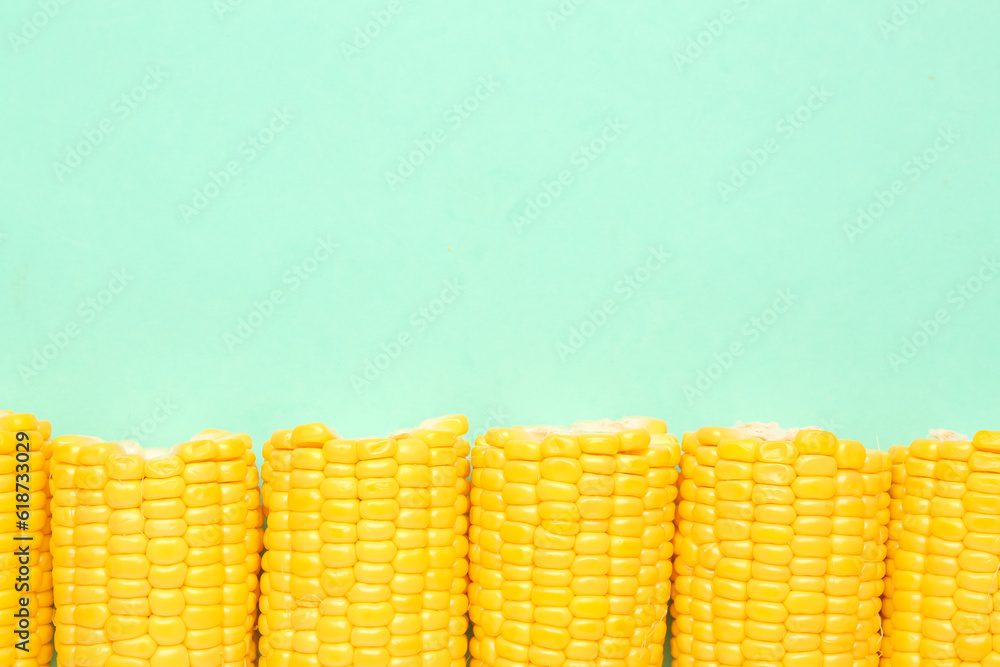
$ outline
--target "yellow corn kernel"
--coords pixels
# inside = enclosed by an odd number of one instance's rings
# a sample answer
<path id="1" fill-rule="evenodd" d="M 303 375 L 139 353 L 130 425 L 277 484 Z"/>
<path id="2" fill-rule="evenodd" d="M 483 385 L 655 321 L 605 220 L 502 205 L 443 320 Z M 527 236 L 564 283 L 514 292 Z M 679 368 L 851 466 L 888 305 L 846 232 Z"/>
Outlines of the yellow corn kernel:
<path id="1" fill-rule="evenodd" d="M 261 584 L 261 667 L 376 665 L 464 665 L 467 650 L 469 485 L 469 442 L 460 437 L 469 427 L 464 416 L 453 415 L 422 423 L 420 427 L 385 438 L 346 440 L 319 423 L 276 432 L 264 446 L 263 495 L 268 521 Z"/>
<path id="2" fill-rule="evenodd" d="M 60 665 L 160 665 L 172 667 L 202 664 L 249 667 L 257 662 L 255 631 L 263 518 L 256 464 L 249 436 L 206 430 L 164 456 L 152 451 L 143 455 L 134 442 L 106 443 L 92 438 L 62 437 L 53 441 L 53 526 L 72 541 L 53 545 L 53 573 L 57 603 L 55 644 Z"/>
<path id="3" fill-rule="evenodd" d="M 694 667 L 703 665 L 869 666 L 878 664 L 880 608 L 889 517 L 890 457 L 880 452 L 867 452 L 859 443 L 843 440 L 823 431 L 805 430 L 790 433 L 766 426 L 751 425 L 734 429 L 704 429 L 684 435 L 675 538 L 674 588 L 671 651 L 676 666 Z"/>
<path id="4" fill-rule="evenodd" d="M 675 505 L 680 448 L 662 421 L 631 417 L 623 422 L 579 423 L 569 430 L 544 427 L 495 428 L 478 438 L 472 449 L 469 614 L 475 633 L 470 645 L 473 665 L 506 667 L 516 664 L 553 665 L 662 665 L 674 546 Z"/>

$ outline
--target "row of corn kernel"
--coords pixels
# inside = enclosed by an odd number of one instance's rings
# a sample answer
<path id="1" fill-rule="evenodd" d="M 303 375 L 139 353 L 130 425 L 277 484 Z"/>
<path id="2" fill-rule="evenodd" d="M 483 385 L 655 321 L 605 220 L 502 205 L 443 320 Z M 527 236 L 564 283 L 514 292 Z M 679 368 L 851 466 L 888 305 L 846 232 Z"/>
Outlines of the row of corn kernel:
<path id="1" fill-rule="evenodd" d="M 480 667 L 484 664 L 493 664 L 497 661 L 496 645 L 503 623 L 499 590 L 503 582 L 499 530 L 504 521 L 505 504 L 501 497 L 502 487 L 503 455 L 502 448 L 494 444 L 499 439 L 478 435 L 470 452 L 471 469 L 469 550 L 469 618 L 473 628 L 473 638 L 470 643 L 470 651 L 473 657 L 472 667 Z M 517 463 L 511 469 L 516 481 Z M 487 457 L 491 461 L 487 467 Z"/>
<path id="2" fill-rule="evenodd" d="M 265 667 L 275 645 L 282 651 L 290 651 L 292 644 L 291 613 L 281 614 L 278 610 L 290 610 L 290 603 L 286 606 L 283 593 L 272 591 L 272 585 L 283 591 L 290 589 L 290 517 L 288 509 L 288 494 L 290 487 L 291 455 L 290 429 L 273 433 L 270 439 L 263 444 L 261 467 L 261 494 L 266 526 L 263 540 L 264 552 L 261 561 L 259 617 L 259 646 L 261 667 Z M 313 439 L 322 440 L 323 436 L 314 435 Z"/>
<path id="3" fill-rule="evenodd" d="M 881 627 L 881 611 L 884 588 L 886 545 L 889 534 L 889 524 L 891 517 L 889 492 L 892 480 L 892 458 L 890 453 L 868 450 L 862 472 L 864 491 L 863 499 L 864 507 L 864 531 L 863 565 L 860 578 L 858 624 L 855 634 L 854 649 L 854 667 L 877 667 L 883 634 Z"/>
<path id="4" fill-rule="evenodd" d="M 918 497 L 916 493 L 926 493 L 928 482 L 933 485 L 932 473 L 926 476 L 926 462 L 916 461 L 912 471 L 910 461 L 911 455 L 908 448 L 903 458 L 902 491 L 900 503 L 902 515 L 897 543 L 894 550 L 892 567 L 893 573 L 885 592 L 886 599 L 883 612 L 885 616 L 884 625 L 888 630 L 887 635 L 890 645 L 886 647 L 885 653 L 891 665 L 921 665 L 920 642 L 922 627 L 921 602 L 920 592 L 925 566 L 927 544 L 925 535 L 911 531 L 907 515 L 914 509 L 918 510 L 923 500 L 930 501 L 933 494 L 932 489 L 926 498 Z"/>
<path id="5" fill-rule="evenodd" d="M 246 665 L 255 665 L 258 652 L 257 639 L 257 627 L 261 554 L 263 546 L 263 512 L 260 489 L 260 478 L 251 439 L 245 434 L 235 435 L 219 430 L 208 430 L 195 435 L 192 440 L 210 439 L 219 441 L 221 451 L 223 441 L 239 439 L 244 445 L 242 466 L 237 460 L 219 463 L 219 483 L 229 483 L 232 495 L 225 497 L 221 509 L 222 522 L 219 528 L 222 538 L 223 562 L 227 569 L 227 586 L 224 590 L 224 617 L 227 636 L 227 652 L 233 655 L 238 653 L 237 646 L 245 645 Z M 239 565 L 245 565 L 246 575 L 244 581 L 229 581 L 230 576 L 239 577 Z M 239 477 L 243 472 L 243 495 L 239 494 Z M 238 663 L 238 657 L 231 660 L 227 656 L 227 662 Z M 246 614 L 241 611 L 245 606 Z"/>
<path id="6" fill-rule="evenodd" d="M 861 472 L 866 457 L 864 447 L 858 443 L 834 440 L 831 450 L 827 449 L 837 467 L 834 479 L 835 490 L 829 553 L 823 591 L 826 597 L 825 626 L 820 638 L 825 662 L 831 662 L 830 656 L 835 656 L 831 664 L 852 665 L 856 631 L 860 623 L 859 606 L 864 549 L 864 487 Z M 849 443 L 856 446 L 846 450 L 845 445 Z"/>
<path id="7" fill-rule="evenodd" d="M 53 608 L 52 557 L 50 551 L 49 491 L 48 478 L 49 470 L 51 425 L 28 414 L 16 414 L 0 409 L 0 666 L 43 667 L 52 659 L 52 626 Z"/>
<path id="8" fill-rule="evenodd" d="M 456 473 L 455 486 L 457 495 L 456 508 L 456 521 L 454 530 L 455 548 L 454 578 L 451 597 L 449 631 L 449 652 L 451 656 L 452 667 L 466 667 L 468 652 L 468 616 L 469 600 L 468 596 L 469 576 L 469 523 L 471 476 L 471 463 L 469 459 L 471 449 L 469 441 L 462 436 L 456 439 Z"/>
<path id="9" fill-rule="evenodd" d="M 335 521 L 333 499 L 340 496 L 357 497 L 354 463 L 334 463 L 332 446 L 328 463 L 324 444 L 335 437 L 323 424 L 309 424 L 290 430 L 276 431 L 263 448 L 263 502 L 267 518 L 261 576 L 260 633 L 261 665 L 291 665 L 293 653 L 301 655 L 301 663 L 321 664 L 316 656 L 322 642 L 328 642 L 335 632 L 344 635 L 346 604 L 335 605 L 326 600 L 327 595 L 343 595 L 351 584 L 344 572 L 350 564 L 333 569 L 337 557 L 358 539 L 357 527 Z M 318 496 L 318 508 L 311 510 L 306 507 L 303 497 Z M 292 488 L 301 488 L 295 510 L 292 506 Z M 321 657 L 322 665 L 330 662 L 332 651 L 328 648 Z M 331 498 L 330 508 L 323 512 L 323 497 Z M 357 462 L 357 450 L 355 445 L 353 461 Z M 341 476 L 343 481 L 333 480 L 335 474 Z M 327 543 L 326 554 L 320 550 Z"/>
<path id="10" fill-rule="evenodd" d="M 892 664 L 893 646 L 893 621 L 894 607 L 893 602 L 895 590 L 893 583 L 895 563 L 903 521 L 903 505 L 905 470 L 905 462 L 908 455 L 908 448 L 903 446 L 892 446 L 889 451 L 891 459 L 891 477 L 888 531 L 884 564 L 885 572 L 881 613 L 881 667 L 888 667 Z"/>
<path id="11" fill-rule="evenodd" d="M 215 431 L 201 434 L 164 455 L 147 458 L 131 443 L 104 442 L 94 438 L 66 436 L 54 440 L 52 474 L 53 548 L 56 603 L 56 646 L 61 666 L 182 667 L 205 664 L 235 667 L 253 665 L 257 657 L 253 637 L 256 613 L 255 597 L 260 530 L 256 474 L 248 436 Z"/>
<path id="12" fill-rule="evenodd" d="M 740 609 L 733 609 L 728 598 L 715 598 L 712 588 L 716 565 L 724 555 L 731 559 L 749 556 L 735 540 L 740 535 L 731 535 L 724 523 L 716 538 L 715 521 L 715 464 L 717 460 L 717 446 L 723 437 L 737 437 L 734 431 L 706 427 L 696 432 L 685 433 L 682 440 L 675 542 L 674 581 L 672 616 L 671 654 L 677 667 L 694 667 L 695 663 L 719 664 L 715 654 L 714 628 L 719 628 L 719 638 L 737 637 L 725 631 L 737 627 L 742 618 Z M 739 581 L 745 575 L 726 563 L 720 577 Z"/>
<path id="13" fill-rule="evenodd" d="M 471 469 L 468 457 L 471 451 L 468 440 L 458 436 L 468 431 L 468 425 L 465 416 L 453 415 L 424 422 L 419 429 L 394 434 L 394 439 L 417 438 L 429 441 L 454 441 L 454 458 L 442 451 L 429 469 L 431 475 L 438 476 L 444 472 L 445 479 L 436 479 L 435 483 L 446 483 L 448 479 L 454 479 L 454 493 L 447 489 L 431 488 L 431 531 L 440 530 L 442 522 L 447 522 L 451 514 L 450 508 L 454 507 L 454 521 L 452 526 L 455 551 L 452 560 L 453 579 L 449 593 L 448 650 L 452 667 L 466 667 L 468 648 L 468 554 L 469 550 L 468 531 L 469 494 Z M 446 463 L 449 459 L 453 461 L 454 476 L 437 466 Z M 441 564 L 445 565 L 448 558 L 441 558 Z M 434 550 L 429 550 L 433 558 Z"/>
<path id="14" fill-rule="evenodd" d="M 664 490 L 677 479 L 671 469 L 679 457 L 676 441 L 665 435 L 666 425 L 656 420 L 639 420 L 633 428 L 599 428 L 553 432 L 543 429 L 493 429 L 478 439 L 472 453 L 472 504 L 470 538 L 470 616 L 475 634 L 471 646 L 474 666 L 524 664 L 553 666 L 592 663 L 612 665 L 661 664 L 670 573 L 671 533 L 665 526 L 670 514 L 646 507 L 671 497 Z"/>
<path id="15" fill-rule="evenodd" d="M 319 423 L 276 432 L 264 447 L 264 502 L 268 517 L 261 589 L 261 667 L 367 665 L 398 667 L 413 665 L 447 666 L 464 657 L 464 643 L 453 638 L 458 626 L 452 619 L 462 607 L 462 584 L 456 586 L 456 554 L 462 543 L 456 539 L 456 528 L 464 530 L 464 518 L 459 515 L 458 453 L 463 449 L 457 438 L 468 429 L 466 419 L 455 415 L 389 438 L 345 440 Z"/>
<path id="16" fill-rule="evenodd" d="M 914 667 L 930 664 L 951 667 L 972 664 L 994 667 L 1000 663 L 1000 596 L 997 592 L 997 573 L 1000 569 L 1000 432 L 981 431 L 971 439 L 918 439 L 900 456 L 905 473 L 901 476 L 903 517 L 891 564 L 891 584 L 886 587 L 885 625 L 889 626 L 891 649 L 887 654 L 887 665 Z"/>
<path id="17" fill-rule="evenodd" d="M 249 449 L 246 455 L 247 467 L 246 489 L 247 487 L 246 504 L 248 509 L 247 520 L 246 550 L 247 556 L 247 581 L 253 595 L 248 596 L 248 603 L 252 604 L 253 636 L 248 656 L 250 666 L 255 665 L 259 654 L 259 638 L 258 615 L 260 595 L 259 579 L 262 568 L 262 557 L 264 530 L 264 511 L 261 490 L 261 478 L 256 462 L 256 455 Z"/>
<path id="18" fill-rule="evenodd" d="M 693 578 L 693 568 L 691 564 L 696 559 L 696 555 L 681 557 L 682 550 L 693 547 L 692 529 L 694 525 L 692 515 L 696 493 L 693 480 L 694 468 L 694 456 L 691 446 L 692 438 L 686 436 L 681 441 L 680 463 L 677 483 L 678 489 L 673 542 L 674 557 L 672 571 L 672 592 L 670 604 L 671 627 L 670 652 L 671 656 L 678 655 L 679 643 L 683 638 L 687 643 L 686 654 L 690 656 L 693 626 L 691 585 Z M 673 657 L 671 665 L 681 665 L 680 661 Z"/>
<path id="19" fill-rule="evenodd" d="M 738 430 L 706 428 L 685 436 L 678 518 L 678 550 L 672 648 L 675 664 L 684 667 L 699 665 L 841 665 L 870 664 L 878 642 L 859 642 L 860 629 L 873 625 L 879 568 L 865 569 L 865 554 L 879 554 L 887 512 L 878 513 L 888 479 L 876 471 L 883 461 L 876 455 L 867 456 L 860 443 L 837 440 L 832 434 L 814 430 L 799 431 L 792 440 L 765 441 L 758 438 L 741 438 Z M 870 495 L 871 523 L 866 527 L 866 494 Z M 873 476 L 867 486 L 863 471 Z M 863 576 L 870 584 L 862 588 Z"/>
<path id="20" fill-rule="evenodd" d="M 642 537 L 642 550 L 640 558 L 640 593 L 637 597 L 638 606 L 636 617 L 639 622 L 632 639 L 632 649 L 638 648 L 639 664 L 648 665 L 662 664 L 664 643 L 666 638 L 668 608 L 671 592 L 672 566 L 674 551 L 674 526 L 677 494 L 678 466 L 680 455 L 679 443 L 675 437 L 665 433 L 651 433 L 650 445 L 643 454 L 648 459 L 647 490 L 643 498 L 645 528 Z M 629 655 L 636 656 L 633 650 Z"/>

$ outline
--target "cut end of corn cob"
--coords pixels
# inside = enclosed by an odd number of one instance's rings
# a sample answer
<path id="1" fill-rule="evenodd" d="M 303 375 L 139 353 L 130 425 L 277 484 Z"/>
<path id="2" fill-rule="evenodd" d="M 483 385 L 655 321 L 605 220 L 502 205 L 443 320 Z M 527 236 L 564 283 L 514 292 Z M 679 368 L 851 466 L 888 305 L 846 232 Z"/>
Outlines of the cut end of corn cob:
<path id="1" fill-rule="evenodd" d="M 345 439 L 320 423 L 275 432 L 264 446 L 264 502 L 268 517 L 261 602 L 261 667 L 464 667 L 467 653 L 467 619 L 469 443 L 462 437 L 469 425 L 463 415 L 448 415 L 384 438 Z"/>
<path id="2" fill-rule="evenodd" d="M 52 633 L 53 603 L 52 560 L 49 543 L 51 534 L 48 479 L 51 453 L 51 424 L 32 415 L 0 410 L 0 665 L 15 665 L 26 667 L 44 667 L 50 663 L 52 656 Z"/>
<path id="3" fill-rule="evenodd" d="M 449 431 L 459 436 L 463 435 L 468 432 L 468 420 L 466 416 L 455 414 L 426 420 L 420 424 L 419 429 Z"/>
<path id="4" fill-rule="evenodd" d="M 759 422 L 736 422 L 734 429 L 740 433 L 739 437 L 748 438 L 758 438 L 765 441 L 791 441 L 799 431 L 808 430 L 820 430 L 818 427 L 812 426 L 797 428 L 782 428 L 778 423 L 774 422 L 765 423 Z"/>
<path id="5" fill-rule="evenodd" d="M 470 578 L 470 617 L 475 632 L 471 645 L 472 667 L 528 664 L 550 667 L 592 664 L 614 666 L 661 665 L 670 587 L 674 503 L 680 450 L 676 438 L 667 435 L 664 421 L 629 417 L 621 421 L 579 422 L 570 427 L 531 427 L 495 428 L 478 437 L 473 449 Z"/>
<path id="6" fill-rule="evenodd" d="M 644 417 L 633 416 L 615 420 L 606 419 L 593 421 L 576 421 L 571 426 L 547 425 L 517 426 L 513 427 L 525 437 L 541 440 L 550 435 L 565 435 L 610 434 L 628 430 L 643 430 L 651 434 L 667 434 L 667 424 L 661 420 Z"/>
<path id="7" fill-rule="evenodd" d="M 736 429 L 704 428 L 684 435 L 677 523 L 672 653 L 676 667 L 712 665 L 811 667 L 863 667 L 877 665 L 880 634 L 879 620 L 890 504 L 891 459 L 888 453 L 867 450 L 858 442 L 837 439 L 833 434 L 817 429 L 782 429 L 775 424 L 755 425 L 738 424 Z"/>
<path id="8" fill-rule="evenodd" d="M 967 436 L 950 430 L 944 429 L 930 429 L 927 438 L 943 442 L 948 441 L 968 441 L 971 439 Z"/>
<path id="9" fill-rule="evenodd" d="M 225 667 L 245 667 L 256 663 L 255 625 L 262 518 L 257 470 L 249 436 L 209 430 L 169 450 L 144 451 L 132 442 L 105 442 L 92 437 L 64 436 L 53 441 L 52 493 L 56 644 L 60 666 L 185 667 L 210 664 Z"/>

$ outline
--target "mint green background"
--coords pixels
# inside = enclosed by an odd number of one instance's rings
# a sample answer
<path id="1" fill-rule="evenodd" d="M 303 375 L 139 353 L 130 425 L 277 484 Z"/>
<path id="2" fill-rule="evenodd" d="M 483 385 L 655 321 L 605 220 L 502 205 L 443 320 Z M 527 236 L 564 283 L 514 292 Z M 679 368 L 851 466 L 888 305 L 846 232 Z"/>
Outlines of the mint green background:
<path id="1" fill-rule="evenodd" d="M 173 405 L 162 423 L 147 422 L 145 445 L 169 445 L 209 426 L 249 432 L 259 445 L 273 429 L 321 419 L 348 435 L 382 434 L 442 413 L 465 412 L 475 433 L 497 423 L 533 423 L 642 413 L 666 418 L 674 432 L 746 419 L 822 425 L 872 446 L 911 440 L 935 426 L 965 431 L 998 427 L 998 281 L 989 282 L 959 310 L 948 295 L 997 250 L 998 10 L 990 1 L 910 3 L 889 33 L 895 2 L 808 4 L 783 1 L 583 3 L 564 21 L 552 22 L 559 3 L 400 3 L 390 23 L 359 53 L 345 56 L 342 45 L 389 3 L 243 2 L 221 15 L 211 1 L 178 3 L 69 2 L 24 44 L 11 37 L 45 2 L 11 1 L 0 8 L 0 149 L 1 405 L 50 418 L 57 432 L 119 437 L 157 415 L 158 400 Z M 242 170 L 202 213 L 186 222 L 179 208 L 233 159 Z M 272 316 L 231 352 L 224 336 L 277 288 L 286 297 Z M 905 188 L 875 225 L 850 242 L 844 227 L 898 178 Z M 391 190 L 384 173 L 436 131 L 445 138 L 413 175 Z M 582 348 L 563 359 L 556 346 L 609 298 L 616 310 Z M 53 165 L 106 118 L 113 129 L 79 167 L 60 180 Z M 889 356 L 942 308 L 949 319 L 909 363 L 893 368 Z M 411 341 L 371 385 L 357 392 L 350 379 L 401 333 Z M 766 145 L 778 147 L 746 184 L 724 200 L 717 188 L 748 155 Z M 517 230 L 515 216 L 564 169 L 572 180 L 531 225 Z M 294 118 L 252 162 L 240 146 L 282 107 Z M 651 246 L 671 253 L 670 261 L 628 298 L 615 284 L 645 263 Z M 79 309 L 122 268 L 135 279 L 92 321 Z M 701 396 L 689 399 L 684 390 L 736 341 L 744 351 Z M 284 278 L 327 236 L 339 249 L 295 290 Z M 949 128 L 959 137 L 915 183 L 904 166 Z M 615 118 L 627 126 L 583 172 L 576 152 Z M 115 101 L 142 82 L 147 67 L 158 67 L 167 75 L 125 119 Z M 434 322 L 420 329 L 411 318 L 441 293 L 448 279 L 464 289 Z M 833 95 L 790 137 L 781 120 L 806 102 L 814 86 Z M 794 303 L 766 332 L 744 334 L 781 290 L 790 290 Z M 474 93 L 482 76 L 500 84 L 458 127 L 448 109 Z M 80 331 L 33 375 L 24 371 L 57 333 L 76 323 Z M 723 17 L 700 56 L 679 68 L 675 57 Z"/>
<path id="2" fill-rule="evenodd" d="M 439 414 L 465 412 L 475 434 L 492 425 L 645 414 L 666 418 L 675 432 L 745 419 L 820 426 L 883 448 L 944 426 L 966 432 L 998 427 L 998 281 L 986 282 L 970 301 L 955 294 L 997 250 L 998 74 L 1000 13 L 993 2 L 891 2 L 821 4 L 751 0 L 702 3 L 584 2 L 562 21 L 556 3 L 352 3 L 243 1 L 227 12 L 220 1 L 135 3 L 77 0 L 62 7 L 29 39 L 12 38 L 46 2 L 11 0 L 0 7 L 0 322 L 0 405 L 50 418 L 57 432 L 119 438 L 139 427 L 146 445 L 171 445 L 208 426 L 250 433 L 259 446 L 273 429 L 321 419 L 348 435 L 382 434 Z M 242 170 L 204 211 L 187 221 L 179 208 L 233 159 Z M 285 297 L 273 314 L 232 350 L 225 336 L 277 289 Z M 440 142 L 414 174 L 392 189 L 384 177 L 417 143 L 437 136 Z M 60 180 L 54 164 L 103 122 L 112 129 L 81 165 Z M 898 196 L 876 223 L 852 241 L 844 227 L 898 180 Z M 294 118 L 252 161 L 242 144 L 284 107 Z M 402 334 L 409 343 L 371 384 L 357 391 L 351 380 Z M 517 214 L 562 172 L 564 190 L 530 225 L 517 229 Z M 615 310 L 577 352 L 559 354 L 585 319 L 610 299 Z M 718 183 L 762 147 L 769 158 L 738 190 L 723 198 Z M 959 137 L 916 182 L 909 162 L 948 130 Z M 343 48 L 377 11 L 399 9 L 363 50 L 346 56 Z M 894 365 L 889 357 L 936 315 L 944 322 L 912 359 Z M 644 265 L 652 246 L 672 257 L 631 294 L 619 281 Z M 328 237 L 339 249 L 298 287 L 289 276 Z M 593 162 L 576 153 L 614 119 L 627 126 Z M 119 98 L 142 83 L 150 66 L 166 75 L 126 117 Z M 133 279 L 95 316 L 86 304 L 123 268 Z M 482 77 L 500 83 L 460 124 L 450 108 L 476 92 Z M 786 123 L 816 87 L 833 95 L 792 133 Z M 432 323 L 422 327 L 418 309 L 433 307 L 447 280 L 463 290 Z M 794 301 L 764 332 L 754 324 L 783 289 Z M 718 375 L 698 397 L 684 391 L 704 372 Z M 742 351 L 724 371 L 711 365 L 736 342 Z M 706 45 L 691 63 L 676 59 L 699 36 Z M 45 348 L 71 329 L 64 348 Z"/>

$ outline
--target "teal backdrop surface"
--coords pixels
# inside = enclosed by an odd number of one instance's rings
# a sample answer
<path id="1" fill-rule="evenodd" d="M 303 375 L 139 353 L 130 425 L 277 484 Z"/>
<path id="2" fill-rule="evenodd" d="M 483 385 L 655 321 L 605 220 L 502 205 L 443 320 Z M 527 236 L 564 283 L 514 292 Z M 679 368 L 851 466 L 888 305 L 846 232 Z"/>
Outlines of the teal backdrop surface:
<path id="1" fill-rule="evenodd" d="M 674 432 L 750 419 L 824 427 L 883 449 L 941 427 L 965 432 L 1000 427 L 998 211 L 1000 7 L 986 0 L 957 3 L 911 0 L 816 4 L 774 0 L 488 3 L 381 0 L 348 3 L 217 0 L 129 3 L 106 0 L 9 0 L 0 9 L 0 406 L 51 419 L 56 431 L 171 445 L 207 427 L 249 432 L 258 447 L 273 430 L 320 419 L 349 436 L 383 434 L 447 412 L 467 413 L 474 434 L 491 426 L 645 414 L 665 418 Z"/>

